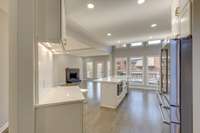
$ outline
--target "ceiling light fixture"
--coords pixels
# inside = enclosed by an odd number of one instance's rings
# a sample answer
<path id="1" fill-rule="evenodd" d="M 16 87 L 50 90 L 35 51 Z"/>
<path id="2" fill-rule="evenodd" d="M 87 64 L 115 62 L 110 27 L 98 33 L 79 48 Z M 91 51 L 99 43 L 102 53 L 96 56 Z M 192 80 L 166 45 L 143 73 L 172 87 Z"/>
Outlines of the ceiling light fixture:
<path id="1" fill-rule="evenodd" d="M 136 2 L 140 5 L 145 3 L 145 0 L 139 0 Z"/>
<path id="2" fill-rule="evenodd" d="M 112 36 L 112 34 L 111 33 L 107 33 L 107 36 Z"/>
<path id="3" fill-rule="evenodd" d="M 88 9 L 94 9 L 95 5 L 92 3 L 90 3 L 87 5 Z"/>
<path id="4" fill-rule="evenodd" d="M 151 28 L 153 28 L 157 27 L 157 24 L 153 24 L 152 23 Z"/>

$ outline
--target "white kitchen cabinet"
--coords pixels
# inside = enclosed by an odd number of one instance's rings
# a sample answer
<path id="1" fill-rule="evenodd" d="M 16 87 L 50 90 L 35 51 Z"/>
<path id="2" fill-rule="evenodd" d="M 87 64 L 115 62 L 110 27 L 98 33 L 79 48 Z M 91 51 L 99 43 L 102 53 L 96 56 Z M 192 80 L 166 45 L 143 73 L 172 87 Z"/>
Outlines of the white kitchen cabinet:
<path id="1" fill-rule="evenodd" d="M 44 96 L 40 98 L 39 103 L 35 105 L 35 122 L 36 120 L 35 131 L 37 133 L 84 133 L 83 120 L 84 101 L 85 99 L 81 92 L 79 87 L 77 86 L 70 86 L 68 87 L 57 87 L 49 88 L 49 89 Z"/>
<path id="2" fill-rule="evenodd" d="M 172 10 L 171 8 L 172 12 L 172 37 L 174 38 L 181 37 L 185 37 L 191 35 L 191 22 L 192 20 L 191 15 L 192 17 L 191 12 L 191 1 L 189 0 L 173 0 L 172 3 Z"/>
<path id="3" fill-rule="evenodd" d="M 37 0 L 37 14 L 36 12 L 37 20 L 37 40 L 40 42 L 48 42 L 59 43 L 61 39 L 61 0 Z"/>
<path id="4" fill-rule="evenodd" d="M 180 18 L 177 14 L 178 7 L 180 6 L 180 0 L 172 0 L 171 9 L 171 13 L 172 27 L 172 38 L 176 38 L 179 34 L 180 36 Z"/>
<path id="5" fill-rule="evenodd" d="M 117 109 L 117 108 L 119 105 L 123 100 L 128 92 L 127 93 L 128 89 L 127 91 L 127 86 L 122 85 L 119 89 L 121 82 L 117 83 L 111 82 L 102 82 L 101 85 L 101 99 L 100 103 L 101 107 L 104 107 L 113 109 Z"/>
<path id="6" fill-rule="evenodd" d="M 186 37 L 192 34 L 190 33 L 192 32 L 191 29 L 192 28 L 191 23 L 192 18 L 191 17 L 191 6 L 190 1 L 181 12 L 180 21 L 181 22 L 180 25 L 180 34 L 181 32 L 180 36 L 182 37 Z"/>
<path id="7" fill-rule="evenodd" d="M 128 93 L 127 78 L 113 77 L 106 77 L 108 78 L 103 78 L 95 80 L 95 82 L 100 82 L 101 84 L 101 95 L 100 106 L 103 107 L 114 109 L 118 109 L 117 108 L 123 100 L 127 94 Z"/>
<path id="8" fill-rule="evenodd" d="M 180 0 L 180 7 L 182 11 L 187 5 L 190 1 L 191 0 Z"/>
<path id="9" fill-rule="evenodd" d="M 36 110 L 36 133 L 83 133 L 83 102 L 71 102 L 73 103 L 68 103 L 57 105 L 50 106 L 38 107 Z"/>

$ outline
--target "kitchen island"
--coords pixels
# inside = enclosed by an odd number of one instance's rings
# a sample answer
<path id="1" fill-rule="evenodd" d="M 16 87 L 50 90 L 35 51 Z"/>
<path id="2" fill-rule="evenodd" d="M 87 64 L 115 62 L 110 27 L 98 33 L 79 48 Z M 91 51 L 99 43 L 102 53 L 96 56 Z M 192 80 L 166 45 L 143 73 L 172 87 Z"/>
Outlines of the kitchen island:
<path id="1" fill-rule="evenodd" d="M 44 97 L 43 96 L 35 107 L 36 111 L 36 133 L 67 133 L 65 132 L 74 133 L 83 133 L 83 103 L 85 99 L 81 92 L 79 87 L 77 86 L 71 86 L 67 87 L 56 87 L 49 89 L 49 91 Z"/>
<path id="2" fill-rule="evenodd" d="M 120 77 L 114 76 L 112 77 L 103 78 L 95 80 L 95 82 L 97 82 L 101 83 L 101 98 L 100 103 L 101 107 L 111 108 L 112 109 L 116 109 L 123 100 L 128 93 L 127 77 Z"/>

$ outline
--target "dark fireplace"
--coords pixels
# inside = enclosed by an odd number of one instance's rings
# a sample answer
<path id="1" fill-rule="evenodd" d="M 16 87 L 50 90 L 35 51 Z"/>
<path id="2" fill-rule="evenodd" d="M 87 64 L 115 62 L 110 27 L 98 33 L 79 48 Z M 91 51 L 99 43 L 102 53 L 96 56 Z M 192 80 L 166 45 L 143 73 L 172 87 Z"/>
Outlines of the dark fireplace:
<path id="1" fill-rule="evenodd" d="M 67 68 L 65 69 L 66 75 L 66 83 L 76 83 L 81 82 L 80 77 L 80 70 L 76 68 Z"/>

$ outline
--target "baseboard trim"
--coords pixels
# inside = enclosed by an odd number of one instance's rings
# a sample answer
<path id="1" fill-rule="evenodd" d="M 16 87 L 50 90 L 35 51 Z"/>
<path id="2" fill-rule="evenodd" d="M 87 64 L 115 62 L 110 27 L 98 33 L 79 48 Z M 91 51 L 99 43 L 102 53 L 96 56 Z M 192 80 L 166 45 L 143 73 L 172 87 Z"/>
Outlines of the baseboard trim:
<path id="1" fill-rule="evenodd" d="M 0 133 L 8 133 L 8 124 L 9 126 L 8 122 L 1 127 L 0 128 Z"/>

